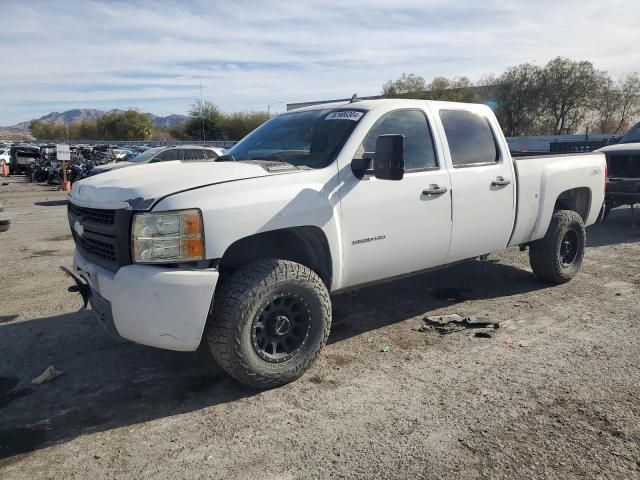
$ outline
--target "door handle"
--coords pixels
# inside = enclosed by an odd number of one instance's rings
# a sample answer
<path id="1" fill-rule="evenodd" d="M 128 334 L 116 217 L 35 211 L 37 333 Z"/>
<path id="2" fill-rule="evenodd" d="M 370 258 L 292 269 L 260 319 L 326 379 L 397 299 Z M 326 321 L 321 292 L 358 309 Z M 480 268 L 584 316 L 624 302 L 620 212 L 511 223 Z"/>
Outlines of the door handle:
<path id="1" fill-rule="evenodd" d="M 491 186 L 506 186 L 510 184 L 512 182 L 509 180 L 505 180 L 502 176 L 498 176 L 495 180 L 491 182 Z"/>
<path id="2" fill-rule="evenodd" d="M 422 191 L 422 195 L 429 196 L 441 195 L 447 192 L 448 191 L 447 187 L 441 187 L 435 184 L 429 186 L 429 188 Z"/>

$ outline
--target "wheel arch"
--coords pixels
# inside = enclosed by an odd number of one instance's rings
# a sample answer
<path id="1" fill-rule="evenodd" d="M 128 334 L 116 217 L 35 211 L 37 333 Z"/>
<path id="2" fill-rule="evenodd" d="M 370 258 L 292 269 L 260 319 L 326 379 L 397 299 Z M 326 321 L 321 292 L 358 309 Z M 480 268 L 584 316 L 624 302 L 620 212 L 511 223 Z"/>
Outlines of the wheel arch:
<path id="1" fill-rule="evenodd" d="M 298 226 L 257 233 L 237 240 L 228 247 L 219 261 L 218 266 L 223 277 L 227 276 L 245 265 L 267 258 L 276 258 L 292 261 L 306 266 L 315 272 L 321 278 L 328 290 L 331 290 L 334 272 L 333 271 L 332 256 L 328 240 L 323 230 L 316 226 Z"/>
<path id="2" fill-rule="evenodd" d="M 563 191 L 558 196 L 555 202 L 553 212 L 560 210 L 572 210 L 579 214 L 586 224 L 590 212 L 592 195 L 590 187 L 578 187 Z"/>

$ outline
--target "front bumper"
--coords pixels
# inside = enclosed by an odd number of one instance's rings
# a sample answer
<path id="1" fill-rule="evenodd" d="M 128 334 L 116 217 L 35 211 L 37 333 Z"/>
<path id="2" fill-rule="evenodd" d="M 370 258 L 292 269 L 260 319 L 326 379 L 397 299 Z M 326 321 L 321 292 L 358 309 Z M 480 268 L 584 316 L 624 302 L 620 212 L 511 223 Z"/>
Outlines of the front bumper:
<path id="1" fill-rule="evenodd" d="M 107 330 L 123 338 L 142 344 L 165 349 L 181 351 L 195 351 L 199 346 L 211 305 L 214 292 L 220 273 L 214 269 L 173 269 L 143 265 L 127 265 L 113 272 L 89 262 L 76 250 L 74 257 L 74 270 L 86 280 L 92 291 L 91 305 Z"/>

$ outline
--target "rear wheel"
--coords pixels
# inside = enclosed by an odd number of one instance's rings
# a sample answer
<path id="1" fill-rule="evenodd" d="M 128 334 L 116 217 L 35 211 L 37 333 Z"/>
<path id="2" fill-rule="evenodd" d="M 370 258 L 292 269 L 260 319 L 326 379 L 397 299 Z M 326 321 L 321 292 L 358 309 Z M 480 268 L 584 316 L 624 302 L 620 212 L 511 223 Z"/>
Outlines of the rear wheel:
<path id="1" fill-rule="evenodd" d="M 569 281 L 579 270 L 583 260 L 586 241 L 586 235 L 583 220 L 576 212 L 568 210 L 561 210 L 554 213 L 545 237 L 532 243 L 529 250 L 530 263 L 534 273 L 540 279 L 559 284 Z"/>
<path id="2" fill-rule="evenodd" d="M 212 354 L 221 368 L 242 383 L 253 388 L 270 388 L 285 384 L 298 378 L 312 365 L 327 340 L 331 321 L 331 305 L 328 292 L 322 280 L 310 269 L 300 264 L 289 261 L 274 259 L 265 259 L 242 268 L 222 284 L 215 297 L 212 315 L 207 326 L 207 340 Z"/>

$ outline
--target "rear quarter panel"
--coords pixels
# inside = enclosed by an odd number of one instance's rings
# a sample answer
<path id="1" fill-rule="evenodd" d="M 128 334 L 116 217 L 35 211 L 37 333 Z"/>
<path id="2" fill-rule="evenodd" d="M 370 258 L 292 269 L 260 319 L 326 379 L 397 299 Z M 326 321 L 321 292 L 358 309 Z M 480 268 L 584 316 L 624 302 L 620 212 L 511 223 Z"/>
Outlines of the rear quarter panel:
<path id="1" fill-rule="evenodd" d="M 515 226 L 509 245 L 518 245 L 542 238 L 546 233 L 558 198 L 564 191 L 584 187 L 590 191 L 590 207 L 584 225 L 594 224 L 604 199 L 606 163 L 604 154 L 598 153 L 542 157 L 527 157 L 514 159 L 517 177 L 517 213 Z"/>

